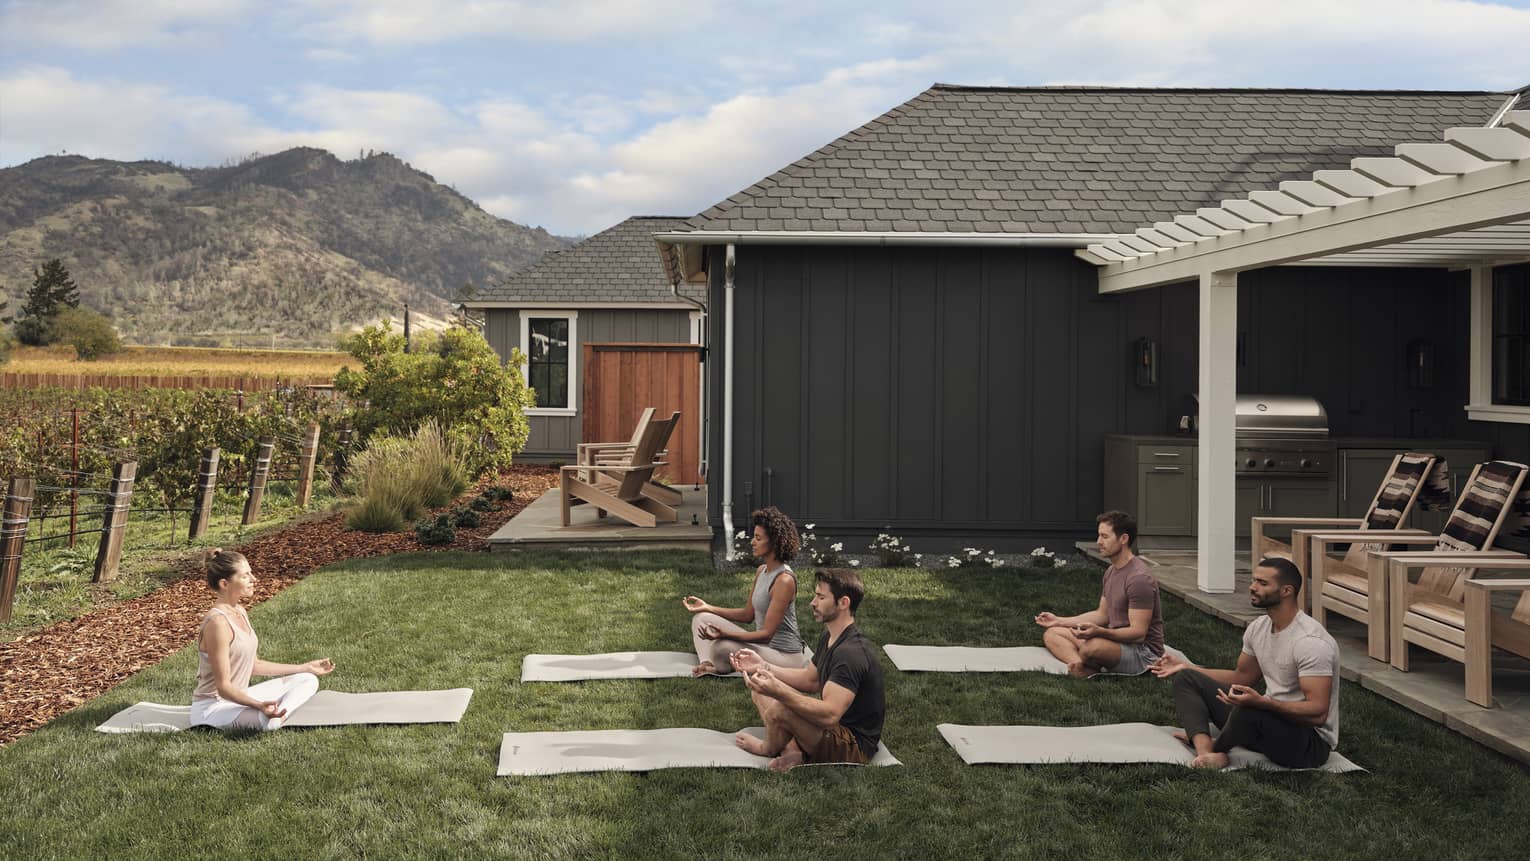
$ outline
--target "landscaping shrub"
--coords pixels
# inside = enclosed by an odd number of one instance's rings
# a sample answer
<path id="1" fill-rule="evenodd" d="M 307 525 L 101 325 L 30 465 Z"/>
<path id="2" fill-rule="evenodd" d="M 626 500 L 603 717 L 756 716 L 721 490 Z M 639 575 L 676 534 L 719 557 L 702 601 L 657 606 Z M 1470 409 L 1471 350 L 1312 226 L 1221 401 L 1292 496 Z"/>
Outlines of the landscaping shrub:
<path id="1" fill-rule="evenodd" d="M 452 511 L 452 521 L 456 527 L 470 529 L 480 527 L 482 520 L 480 513 L 469 506 L 468 508 L 457 508 Z"/>
<path id="2" fill-rule="evenodd" d="M 526 359 L 517 349 L 505 365 L 479 332 L 458 326 L 416 338 L 410 353 L 404 353 L 405 340 L 386 323 L 368 328 L 344 341 L 344 348 L 360 361 L 361 369 L 343 368 L 335 376 L 335 387 L 362 405 L 354 413 L 353 424 L 361 441 L 379 434 L 400 435 L 434 420 L 465 455 L 471 476 L 491 466 L 508 467 L 514 454 L 523 448 L 530 430 L 523 411 L 534 404 L 534 393 L 526 386 L 520 367 Z"/>
<path id="3" fill-rule="evenodd" d="M 432 420 L 407 437 L 375 436 L 364 450 L 349 461 L 348 487 L 360 500 L 346 520 L 349 527 L 366 531 L 398 531 L 424 511 L 447 504 L 467 487 L 467 466 L 460 445 L 443 433 L 439 425 Z"/>
<path id="4" fill-rule="evenodd" d="M 910 546 L 903 543 L 899 537 L 886 533 L 879 533 L 868 548 L 876 554 L 880 566 L 886 568 L 916 566 L 922 558 L 922 554 L 913 553 Z"/>
<path id="5" fill-rule="evenodd" d="M 449 514 L 443 513 L 433 518 L 426 518 L 419 521 L 415 527 L 418 540 L 423 544 L 430 545 L 449 544 L 455 539 L 455 531 Z"/>
<path id="6" fill-rule="evenodd" d="M 484 495 L 480 494 L 469 503 L 471 509 L 478 512 L 484 512 L 492 510 L 496 508 L 495 504 Z"/>
<path id="7" fill-rule="evenodd" d="M 87 308 L 63 308 L 52 318 L 50 342 L 72 345 L 79 359 L 90 361 L 120 351 L 123 346 L 114 326 L 106 316 Z"/>
<path id="8" fill-rule="evenodd" d="M 486 498 L 493 502 L 507 502 L 513 500 L 514 494 L 511 488 L 498 485 L 491 485 L 483 491 L 482 495 Z"/>

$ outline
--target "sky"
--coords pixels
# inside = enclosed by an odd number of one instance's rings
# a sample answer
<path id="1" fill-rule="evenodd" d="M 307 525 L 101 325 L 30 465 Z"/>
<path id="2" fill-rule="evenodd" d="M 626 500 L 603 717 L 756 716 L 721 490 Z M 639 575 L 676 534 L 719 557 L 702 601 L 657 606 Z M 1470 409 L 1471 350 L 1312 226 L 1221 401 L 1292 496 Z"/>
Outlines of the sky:
<path id="1" fill-rule="evenodd" d="M 497 216 L 571 236 L 592 234 L 631 215 L 693 215 L 939 82 L 975 85 L 1060 85 L 1511 90 L 1530 84 L 1530 0 L 1496 3 L 1455 0 L 1080 0 L 1037 2 L 729 2 L 702 0 L 0 0 L 0 168 L 61 152 L 121 160 L 160 159 L 191 167 L 214 166 L 299 145 L 318 146 L 348 160 L 370 150 L 390 152 L 466 195 Z"/>

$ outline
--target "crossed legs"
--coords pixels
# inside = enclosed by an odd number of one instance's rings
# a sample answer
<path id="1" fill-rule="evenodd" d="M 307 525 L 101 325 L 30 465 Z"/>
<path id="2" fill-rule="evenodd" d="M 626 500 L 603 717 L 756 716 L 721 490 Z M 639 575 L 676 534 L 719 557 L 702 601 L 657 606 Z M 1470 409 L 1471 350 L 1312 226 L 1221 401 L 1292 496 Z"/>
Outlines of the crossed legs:
<path id="1" fill-rule="evenodd" d="M 1072 629 L 1064 626 L 1047 627 L 1043 633 L 1043 642 L 1050 653 L 1067 665 L 1069 674 L 1078 677 L 1087 677 L 1115 666 L 1120 662 L 1122 654 L 1120 644 L 1102 637 L 1079 638 Z"/>
<path id="2" fill-rule="evenodd" d="M 823 736 L 824 730 L 797 714 L 775 699 L 751 692 L 751 697 L 765 725 L 766 735 L 764 741 L 742 731 L 736 734 L 735 741 L 738 747 L 755 755 L 772 757 L 769 768 L 776 771 L 786 771 L 806 761 L 805 751 L 815 748 Z"/>
<path id="3" fill-rule="evenodd" d="M 1309 768 L 1321 766 L 1328 759 L 1330 748 L 1313 727 L 1299 724 L 1264 709 L 1228 706 L 1217 698 L 1218 685 L 1203 673 L 1186 668 L 1173 676 L 1173 697 L 1185 732 L 1178 738 L 1195 748 L 1196 756 L 1191 765 L 1197 767 L 1224 768 L 1230 763 L 1228 752 L 1234 747 L 1242 747 L 1263 754 L 1276 764 L 1288 768 Z M 1210 732 L 1211 723 L 1221 727 L 1221 734 L 1214 740 Z"/>

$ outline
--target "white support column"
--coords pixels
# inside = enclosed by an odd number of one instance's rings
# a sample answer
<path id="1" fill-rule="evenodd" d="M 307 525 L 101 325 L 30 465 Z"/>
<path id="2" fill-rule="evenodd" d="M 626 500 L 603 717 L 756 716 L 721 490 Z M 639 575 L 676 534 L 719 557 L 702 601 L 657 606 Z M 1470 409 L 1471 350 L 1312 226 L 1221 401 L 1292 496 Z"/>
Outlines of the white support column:
<path id="1" fill-rule="evenodd" d="M 1235 527 L 1235 420 L 1237 316 L 1237 275 L 1229 272 L 1202 273 L 1199 286 L 1198 528 L 1197 537 L 1199 591 L 1207 593 L 1230 593 L 1234 591 Z"/>

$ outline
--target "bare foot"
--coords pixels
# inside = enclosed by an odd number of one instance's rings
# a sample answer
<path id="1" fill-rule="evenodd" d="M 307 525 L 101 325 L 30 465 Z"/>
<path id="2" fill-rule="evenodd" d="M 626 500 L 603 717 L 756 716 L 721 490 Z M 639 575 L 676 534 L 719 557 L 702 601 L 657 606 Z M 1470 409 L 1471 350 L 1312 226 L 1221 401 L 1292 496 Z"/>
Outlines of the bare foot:
<path id="1" fill-rule="evenodd" d="M 768 766 L 770 770 L 778 772 L 786 772 L 805 762 L 805 755 L 798 749 L 790 746 L 778 756 L 771 760 Z"/>
<path id="2" fill-rule="evenodd" d="M 735 745 L 745 751 L 758 756 L 770 756 L 772 752 L 769 749 L 765 741 L 745 731 L 741 731 L 735 734 Z"/>
<path id="3" fill-rule="evenodd" d="M 1067 664 L 1067 671 L 1069 675 L 1079 678 L 1090 678 L 1099 671 L 1083 661 L 1078 661 Z"/>
<path id="4" fill-rule="evenodd" d="M 709 661 L 704 661 L 691 669 L 693 677 L 698 677 L 717 672 L 715 666 Z"/>
<path id="5" fill-rule="evenodd" d="M 1189 765 L 1194 768 L 1219 769 L 1226 768 L 1230 762 L 1230 757 L 1224 753 L 1211 752 L 1201 754 L 1195 757 Z"/>

